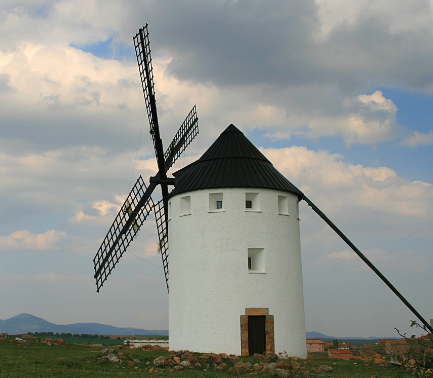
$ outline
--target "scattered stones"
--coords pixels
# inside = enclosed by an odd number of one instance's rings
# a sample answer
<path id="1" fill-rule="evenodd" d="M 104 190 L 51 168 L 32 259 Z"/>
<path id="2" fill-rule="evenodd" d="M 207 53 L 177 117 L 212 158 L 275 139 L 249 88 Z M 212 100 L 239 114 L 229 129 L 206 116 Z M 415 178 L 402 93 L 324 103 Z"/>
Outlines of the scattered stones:
<path id="1" fill-rule="evenodd" d="M 193 364 L 194 363 L 198 362 L 197 356 L 193 353 L 188 351 L 185 351 L 181 356 L 181 360 L 183 361 L 187 361 Z"/>
<path id="2" fill-rule="evenodd" d="M 262 372 L 267 373 L 265 372 L 269 372 L 275 369 L 276 365 L 276 363 L 272 362 L 270 363 L 268 363 L 264 364 L 264 366 L 262 370 Z"/>
<path id="3" fill-rule="evenodd" d="M 269 357 L 262 355 L 264 354 L 259 354 L 257 353 L 253 355 L 253 360 L 256 362 L 271 362 L 271 359 Z"/>
<path id="4" fill-rule="evenodd" d="M 332 367 L 331 367 L 327 365 L 320 365 L 320 369 L 323 371 L 331 371 L 333 370 Z"/>
<path id="5" fill-rule="evenodd" d="M 223 363 L 223 359 L 220 355 L 214 354 L 210 354 L 209 357 L 212 363 L 219 365 L 219 364 Z"/>
<path id="6" fill-rule="evenodd" d="M 291 365 L 293 369 L 299 369 L 301 368 L 301 364 L 299 362 L 295 361 L 292 360 Z"/>
<path id="7" fill-rule="evenodd" d="M 290 361 L 288 360 L 280 360 L 280 361 L 276 363 L 276 369 L 285 369 L 287 370 L 292 366 Z"/>
<path id="8" fill-rule="evenodd" d="M 216 367 L 215 370 L 218 371 L 225 370 L 227 367 L 228 366 L 224 363 L 222 363 Z"/>
<path id="9" fill-rule="evenodd" d="M 165 365 L 166 359 L 168 359 L 164 356 L 161 356 L 159 357 L 155 359 L 154 358 L 153 364 L 157 366 L 160 366 Z"/>
<path id="10" fill-rule="evenodd" d="M 120 360 L 122 359 L 119 359 L 116 355 L 112 354 L 108 354 L 106 357 L 108 361 L 117 363 L 122 361 Z"/>
<path id="11" fill-rule="evenodd" d="M 186 360 L 185 360 L 181 362 L 180 363 L 179 365 L 184 367 L 188 367 L 192 365 L 190 361 Z"/>
<path id="12" fill-rule="evenodd" d="M 180 364 L 181 360 L 179 357 L 176 356 L 172 358 L 173 360 L 176 364 Z"/>
<path id="13" fill-rule="evenodd" d="M 282 369 L 276 369 L 275 372 L 276 373 L 278 377 L 290 377 L 290 373 L 286 370 Z"/>

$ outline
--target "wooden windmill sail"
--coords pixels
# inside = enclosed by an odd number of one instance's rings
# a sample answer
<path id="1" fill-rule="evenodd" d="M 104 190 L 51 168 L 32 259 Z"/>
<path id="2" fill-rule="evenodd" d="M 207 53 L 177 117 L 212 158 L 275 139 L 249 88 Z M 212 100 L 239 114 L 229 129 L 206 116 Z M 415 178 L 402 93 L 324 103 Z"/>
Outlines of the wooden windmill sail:
<path id="1" fill-rule="evenodd" d="M 160 134 L 155 95 L 151 54 L 147 23 L 136 35 L 133 39 L 150 128 L 150 133 L 153 141 L 158 167 L 158 172 L 154 177 L 150 177 L 150 183 L 148 187 L 140 175 L 138 179 L 116 217 L 93 260 L 94 264 L 96 284 L 98 292 L 136 235 L 149 213 L 154 212 L 157 225 L 159 240 L 159 249 L 161 253 L 167 288 L 169 290 L 168 249 L 168 207 L 167 203 L 169 194 L 168 185 L 174 185 L 174 178 L 167 178 L 167 172 L 198 133 L 198 121 L 195 105 L 192 109 L 174 137 L 168 148 L 164 153 L 162 140 Z M 162 200 L 156 203 L 152 200 L 151 195 L 157 185 L 161 185 Z"/>

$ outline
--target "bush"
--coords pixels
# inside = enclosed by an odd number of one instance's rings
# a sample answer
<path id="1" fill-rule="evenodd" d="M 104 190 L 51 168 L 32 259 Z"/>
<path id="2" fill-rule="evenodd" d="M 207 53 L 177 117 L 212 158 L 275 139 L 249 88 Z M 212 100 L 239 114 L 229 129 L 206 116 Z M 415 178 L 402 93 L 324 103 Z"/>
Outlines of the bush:
<path id="1" fill-rule="evenodd" d="M 412 321 L 411 327 L 420 328 L 427 333 L 426 335 L 419 338 L 414 335 L 407 337 L 406 334 L 401 334 L 400 331 L 396 329 L 398 333 L 410 346 L 409 351 L 403 355 L 399 355 L 393 354 L 393 358 L 399 362 L 405 368 L 417 377 L 433 377 L 433 335 L 423 324 L 422 326 L 416 321 Z"/>

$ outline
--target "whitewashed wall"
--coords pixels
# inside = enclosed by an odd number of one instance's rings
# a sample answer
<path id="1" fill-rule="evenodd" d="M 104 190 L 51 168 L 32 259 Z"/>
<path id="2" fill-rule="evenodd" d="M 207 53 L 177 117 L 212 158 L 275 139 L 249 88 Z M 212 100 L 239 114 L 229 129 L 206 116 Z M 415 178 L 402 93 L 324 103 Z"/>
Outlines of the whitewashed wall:
<path id="1" fill-rule="evenodd" d="M 305 327 L 297 195 L 266 189 L 235 189 L 202 190 L 181 194 L 171 198 L 169 208 L 169 330 L 171 350 L 189 350 L 199 352 L 229 353 L 239 355 L 241 351 L 240 326 L 240 315 L 245 315 L 245 307 L 269 308 L 269 314 L 274 315 L 275 349 L 276 353 L 285 351 L 292 356 L 306 357 Z M 251 274 L 248 270 L 248 248 L 265 248 L 265 274 Z M 245 193 L 259 193 L 260 212 L 245 211 Z M 213 193 L 223 193 L 223 210 L 209 213 L 209 196 Z M 278 195 L 288 197 L 288 215 L 278 215 Z M 181 215 L 181 198 L 190 196 L 190 215 Z M 184 199 L 182 207 L 183 214 L 188 205 Z"/>

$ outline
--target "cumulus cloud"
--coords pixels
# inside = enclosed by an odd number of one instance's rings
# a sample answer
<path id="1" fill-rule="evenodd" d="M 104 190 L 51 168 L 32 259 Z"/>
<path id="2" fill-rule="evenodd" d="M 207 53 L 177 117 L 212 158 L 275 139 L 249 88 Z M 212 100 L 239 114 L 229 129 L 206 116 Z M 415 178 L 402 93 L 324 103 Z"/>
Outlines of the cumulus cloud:
<path id="1" fill-rule="evenodd" d="M 27 230 L 18 230 L 6 236 L 0 236 L 0 248 L 3 250 L 37 251 L 46 250 L 59 250 L 58 242 L 68 237 L 66 233 L 63 231 L 50 230 L 42 234 L 33 234 Z"/>
<path id="2" fill-rule="evenodd" d="M 433 144 L 433 132 L 425 133 L 414 131 L 413 134 L 403 139 L 401 142 L 402 145 L 408 146 L 413 148 L 419 146 L 425 145 L 429 145 Z"/>
<path id="3" fill-rule="evenodd" d="M 342 156 L 324 151 L 315 152 L 304 147 L 293 147 L 280 149 L 260 149 L 270 159 L 281 172 L 295 184 L 299 183 L 300 188 L 305 187 L 306 194 L 311 198 L 315 196 L 321 199 L 325 199 L 324 204 L 325 209 L 331 212 L 338 211 L 348 206 L 357 206 L 367 208 L 376 211 L 382 211 L 390 214 L 413 215 L 430 218 L 433 208 L 433 184 L 417 181 L 410 181 L 397 176 L 396 172 L 386 167 L 374 168 L 351 164 L 344 161 Z M 310 197 L 310 190 L 314 191 Z"/>

